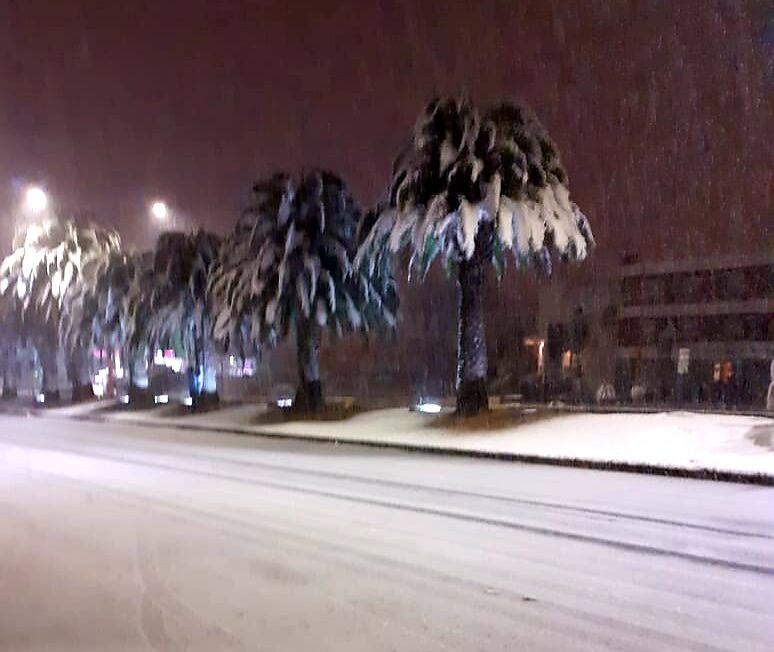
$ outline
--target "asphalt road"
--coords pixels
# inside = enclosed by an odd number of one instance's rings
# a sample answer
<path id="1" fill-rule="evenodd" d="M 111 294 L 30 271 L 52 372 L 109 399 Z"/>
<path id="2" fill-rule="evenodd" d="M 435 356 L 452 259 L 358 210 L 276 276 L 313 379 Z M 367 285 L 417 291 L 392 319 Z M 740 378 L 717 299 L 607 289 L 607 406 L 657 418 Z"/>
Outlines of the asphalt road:
<path id="1" fill-rule="evenodd" d="M 94 650 L 408 651 L 463 650 L 774 650 L 774 488 L 382 451 L 372 449 L 36 418 L 0 417 L 0 651 Z"/>

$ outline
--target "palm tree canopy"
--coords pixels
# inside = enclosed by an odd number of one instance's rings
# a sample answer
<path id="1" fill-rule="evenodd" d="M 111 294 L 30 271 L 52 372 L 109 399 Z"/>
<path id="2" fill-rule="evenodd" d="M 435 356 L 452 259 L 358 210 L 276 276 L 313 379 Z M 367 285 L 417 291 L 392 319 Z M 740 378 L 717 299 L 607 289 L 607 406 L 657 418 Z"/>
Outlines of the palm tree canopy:
<path id="1" fill-rule="evenodd" d="M 112 249 L 99 256 L 93 257 L 84 265 L 77 283 L 67 295 L 63 305 L 60 327 L 60 342 L 69 349 L 92 345 L 105 345 L 116 346 L 124 343 L 128 330 L 129 301 L 130 292 L 145 270 L 150 269 L 149 255 Z"/>
<path id="2" fill-rule="evenodd" d="M 395 162 L 388 201 L 363 243 L 359 257 L 379 261 L 376 251 L 389 249 L 392 253 L 410 242 L 414 251 L 410 267 L 424 275 L 433 259 L 441 252 L 449 265 L 476 257 L 490 259 L 501 270 L 504 250 L 511 249 L 518 265 L 535 262 L 550 272 L 550 252 L 555 251 L 564 259 L 583 259 L 594 240 L 587 219 L 569 197 L 568 181 L 556 147 L 533 112 L 522 106 L 502 104 L 481 113 L 467 99 L 442 99 L 431 102 L 418 122 L 412 144 Z"/>
<path id="3" fill-rule="evenodd" d="M 353 266 L 361 212 L 342 180 L 329 171 L 314 170 L 294 176 L 281 173 L 254 185 L 252 203 L 225 242 L 210 280 L 210 299 L 213 310 L 213 336 L 222 346 L 246 349 L 250 346 L 271 345 L 286 334 L 296 321 L 315 323 L 341 333 L 345 330 L 367 329 L 381 322 L 393 324 L 397 301 L 393 278 L 373 278 Z"/>
<path id="4" fill-rule="evenodd" d="M 216 258 L 221 242 L 220 237 L 203 229 L 192 233 L 166 232 L 159 237 L 153 256 L 152 268 L 139 276 L 136 286 L 130 296 L 130 307 L 132 327 L 130 337 L 135 342 L 145 339 L 148 343 L 159 344 L 169 343 L 174 336 L 184 334 L 194 327 L 204 331 L 207 317 L 207 286 L 210 269 Z"/>
<path id="5" fill-rule="evenodd" d="M 17 304 L 25 332 L 49 333 L 57 330 L 64 301 L 84 267 L 88 266 L 92 260 L 120 248 L 120 238 L 116 232 L 91 225 L 83 226 L 71 220 L 53 220 L 40 224 L 31 224 L 14 243 L 14 251 L 0 264 L 0 295 L 11 297 Z"/>

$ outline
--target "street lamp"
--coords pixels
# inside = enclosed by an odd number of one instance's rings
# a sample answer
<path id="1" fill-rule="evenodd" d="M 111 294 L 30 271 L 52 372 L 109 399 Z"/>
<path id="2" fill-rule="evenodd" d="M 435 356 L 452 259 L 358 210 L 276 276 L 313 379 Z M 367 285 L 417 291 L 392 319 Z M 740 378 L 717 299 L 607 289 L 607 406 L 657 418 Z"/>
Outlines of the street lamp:
<path id="1" fill-rule="evenodd" d="M 24 200 L 24 204 L 27 210 L 34 215 L 38 215 L 44 212 L 48 204 L 48 197 L 45 191 L 41 188 L 37 186 L 31 186 L 26 189 Z"/>
<path id="2" fill-rule="evenodd" d="M 168 209 L 166 205 L 163 201 L 155 201 L 151 207 L 151 213 L 153 217 L 160 221 L 164 221 L 168 216 Z"/>

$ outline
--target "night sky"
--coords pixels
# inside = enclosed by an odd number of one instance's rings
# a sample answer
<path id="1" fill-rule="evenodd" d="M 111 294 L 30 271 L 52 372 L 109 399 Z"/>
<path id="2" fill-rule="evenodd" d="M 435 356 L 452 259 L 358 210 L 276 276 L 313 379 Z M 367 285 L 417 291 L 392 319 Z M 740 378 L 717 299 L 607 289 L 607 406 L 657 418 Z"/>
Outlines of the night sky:
<path id="1" fill-rule="evenodd" d="M 387 182 L 392 159 L 410 135 L 417 114 L 432 95 L 465 92 L 481 103 L 519 97 L 534 106 L 557 142 L 570 175 L 572 195 L 590 217 L 600 244 L 594 265 L 613 263 L 625 249 L 653 258 L 759 250 L 774 247 L 771 201 L 773 151 L 771 27 L 767 30 L 766 2 L 601 0 L 541 2 L 435 1 L 270 2 L 139 0 L 0 0 L 0 210 L 5 248 L 21 183 L 44 182 L 59 207 L 95 214 L 97 221 L 117 226 L 128 239 L 145 245 L 151 239 L 146 203 L 163 196 L 187 222 L 223 231 L 235 220 L 256 177 L 281 169 L 326 165 L 345 177 L 362 203 L 374 202 Z"/>

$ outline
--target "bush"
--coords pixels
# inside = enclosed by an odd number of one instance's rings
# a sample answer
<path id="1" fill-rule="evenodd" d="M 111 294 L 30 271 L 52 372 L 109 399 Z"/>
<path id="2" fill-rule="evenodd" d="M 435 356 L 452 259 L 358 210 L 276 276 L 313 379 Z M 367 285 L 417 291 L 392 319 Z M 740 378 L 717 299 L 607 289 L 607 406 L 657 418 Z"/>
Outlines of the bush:
<path id="1" fill-rule="evenodd" d="M 598 404 L 613 403 L 616 399 L 616 393 L 612 384 L 607 382 L 602 382 L 597 390 L 595 398 Z"/>
<path id="2" fill-rule="evenodd" d="M 648 393 L 647 388 L 643 385 L 636 384 L 632 386 L 631 391 L 631 398 L 634 403 L 640 403 L 644 402 L 646 398 Z"/>

